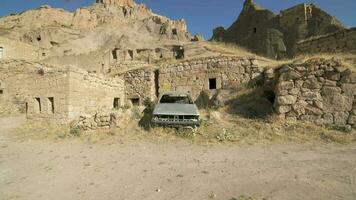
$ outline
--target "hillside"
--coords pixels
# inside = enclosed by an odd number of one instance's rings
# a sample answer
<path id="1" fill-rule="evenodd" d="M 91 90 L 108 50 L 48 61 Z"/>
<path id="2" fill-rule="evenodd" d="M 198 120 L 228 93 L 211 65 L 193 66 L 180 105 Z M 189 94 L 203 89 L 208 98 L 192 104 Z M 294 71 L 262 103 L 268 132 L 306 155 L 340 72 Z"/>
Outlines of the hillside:
<path id="1" fill-rule="evenodd" d="M 80 8 L 73 12 L 69 12 L 62 9 L 52 8 L 48 6 L 43 6 L 37 9 L 28 11 L 14 15 L 0 18 L 0 37 L 6 38 L 31 45 L 35 48 L 42 52 L 39 60 L 43 60 L 55 64 L 75 64 L 89 69 L 96 67 L 93 65 L 109 65 L 111 61 L 108 57 L 118 58 L 122 54 L 122 59 L 133 60 L 133 57 L 145 57 L 146 54 L 152 54 L 152 58 L 164 56 L 165 53 L 171 51 L 176 46 L 191 40 L 191 34 L 187 31 L 187 27 L 184 20 L 171 20 L 165 17 L 156 14 L 142 4 L 138 5 L 132 0 L 98 0 L 93 5 L 85 8 Z M 112 52 L 116 49 L 123 52 Z"/>

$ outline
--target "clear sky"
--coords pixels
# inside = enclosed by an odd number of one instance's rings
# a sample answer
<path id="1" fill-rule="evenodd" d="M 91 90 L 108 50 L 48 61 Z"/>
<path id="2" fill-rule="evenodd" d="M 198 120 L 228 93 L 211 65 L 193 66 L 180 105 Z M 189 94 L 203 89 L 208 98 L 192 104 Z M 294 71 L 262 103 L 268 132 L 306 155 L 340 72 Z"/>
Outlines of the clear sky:
<path id="1" fill-rule="evenodd" d="M 201 33 L 208 39 L 211 37 L 213 28 L 219 26 L 227 27 L 235 21 L 241 11 L 244 0 L 135 0 L 139 3 L 144 3 L 156 13 L 175 19 L 183 18 L 187 21 L 189 30 L 194 34 L 197 33 Z M 356 27 L 356 0 L 273 0 L 254 0 L 259 4 L 277 13 L 281 10 L 285 9 L 297 4 L 305 2 L 318 4 L 320 7 L 339 19 L 348 27 Z M 96 0 L 0 0 L 0 16 L 5 16 L 11 14 L 38 7 L 43 4 L 47 4 L 53 7 L 58 7 L 73 11 L 77 8 L 90 5 Z"/>

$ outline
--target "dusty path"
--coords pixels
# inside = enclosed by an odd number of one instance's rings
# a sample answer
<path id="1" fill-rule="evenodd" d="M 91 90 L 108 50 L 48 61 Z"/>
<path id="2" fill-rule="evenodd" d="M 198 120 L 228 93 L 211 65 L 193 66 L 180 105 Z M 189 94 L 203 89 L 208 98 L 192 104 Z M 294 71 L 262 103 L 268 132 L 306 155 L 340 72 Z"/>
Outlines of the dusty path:
<path id="1" fill-rule="evenodd" d="M 194 200 L 211 199 L 228 200 L 242 195 L 260 198 L 288 200 L 309 199 L 339 199 L 352 200 L 356 199 L 355 182 L 356 168 L 356 146 L 323 145 L 318 147 L 299 145 L 250 146 L 246 147 L 217 145 L 208 147 L 193 145 L 182 142 L 160 145 L 144 143 L 125 145 L 89 145 L 73 139 L 55 143 L 47 140 L 18 142 L 3 140 L 0 145 L 0 200 L 12 199 L 41 200 L 63 200 L 80 199 L 84 200 L 139 199 L 157 200 L 164 199 Z M 1 135 L 5 133 L 3 123 L 0 118 Z"/>

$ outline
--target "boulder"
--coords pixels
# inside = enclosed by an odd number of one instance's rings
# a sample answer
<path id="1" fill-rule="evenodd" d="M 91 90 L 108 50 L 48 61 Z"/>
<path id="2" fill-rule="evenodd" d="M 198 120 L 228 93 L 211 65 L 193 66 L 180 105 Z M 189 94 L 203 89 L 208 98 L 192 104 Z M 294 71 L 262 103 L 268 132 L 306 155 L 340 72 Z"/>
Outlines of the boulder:
<path id="1" fill-rule="evenodd" d="M 344 94 L 349 95 L 356 95 L 356 84 L 345 83 L 341 85 L 342 90 Z"/>
<path id="2" fill-rule="evenodd" d="M 287 113 L 292 110 L 292 107 L 290 106 L 279 106 L 276 108 L 276 112 L 279 114 L 283 114 Z"/>
<path id="3" fill-rule="evenodd" d="M 324 111 L 327 112 L 333 113 L 336 112 L 351 111 L 352 110 L 353 102 L 353 97 L 341 95 L 332 95 L 330 96 L 325 96 L 323 97 L 324 107 Z"/>
<path id="4" fill-rule="evenodd" d="M 334 113 L 334 123 L 337 125 L 346 125 L 348 120 L 349 114 L 348 112 L 338 112 Z"/>
<path id="5" fill-rule="evenodd" d="M 318 82 L 317 78 L 313 77 L 314 78 L 310 78 L 308 79 L 304 82 L 303 87 L 309 89 L 319 89 L 323 86 Z"/>
<path id="6" fill-rule="evenodd" d="M 286 96 L 281 96 L 277 97 L 277 99 L 276 103 L 279 105 L 291 105 L 295 103 L 297 99 L 297 97 L 292 95 L 284 95 Z"/>
<path id="7" fill-rule="evenodd" d="M 323 119 L 325 124 L 333 124 L 334 122 L 334 117 L 331 113 L 327 113 L 323 115 Z"/>
<path id="8" fill-rule="evenodd" d="M 337 87 L 328 86 L 324 86 L 322 89 L 322 94 L 323 96 L 327 95 L 325 96 L 336 95 L 341 94 L 341 90 L 342 92 L 341 88 Z"/>

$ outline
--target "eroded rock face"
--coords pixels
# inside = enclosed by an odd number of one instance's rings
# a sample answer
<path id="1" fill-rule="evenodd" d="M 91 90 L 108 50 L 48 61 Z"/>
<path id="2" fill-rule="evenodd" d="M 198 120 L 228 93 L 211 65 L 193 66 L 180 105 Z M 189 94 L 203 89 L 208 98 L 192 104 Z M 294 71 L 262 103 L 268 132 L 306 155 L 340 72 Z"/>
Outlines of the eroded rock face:
<path id="1" fill-rule="evenodd" d="M 347 69 L 343 68 L 342 63 L 334 59 L 327 60 L 323 59 L 312 59 L 304 63 L 281 67 L 277 70 L 278 78 L 275 89 L 276 99 L 274 107 L 278 115 L 283 118 L 289 118 L 302 120 L 312 122 L 319 124 L 334 124 L 340 126 L 344 126 L 349 129 L 351 126 L 355 127 L 356 111 L 356 105 L 355 94 L 356 82 L 354 78 L 356 74 Z"/>
<path id="2" fill-rule="evenodd" d="M 77 9 L 75 12 L 69 12 L 62 9 L 58 9 L 47 6 L 43 6 L 37 9 L 24 12 L 20 14 L 8 16 L 0 18 L 0 35 L 5 38 L 24 43 L 27 45 L 32 45 L 34 49 L 38 49 L 45 53 L 36 57 L 37 61 L 46 59 L 46 62 L 57 65 L 74 65 L 89 70 L 103 71 L 103 65 L 107 66 L 129 61 L 142 61 L 148 63 L 153 60 L 165 59 L 168 54 L 173 56 L 173 49 L 185 42 L 190 42 L 192 38 L 191 34 L 188 32 L 186 23 L 183 19 L 177 20 L 172 20 L 166 17 L 155 14 L 143 4 L 137 4 L 132 0 L 98 0 L 91 6 Z M 11 44 L 2 44 L 5 49 L 13 48 Z M 123 54 L 123 59 L 117 54 Z M 5 41 L 0 38 L 0 42 Z"/>
<path id="3" fill-rule="evenodd" d="M 121 6 L 134 7 L 136 5 L 134 1 L 132 0 L 96 0 L 96 3 L 100 3 L 110 5 L 116 5 Z"/>
<path id="4" fill-rule="evenodd" d="M 339 21 L 315 5 L 311 4 L 301 4 L 280 12 L 280 14 L 276 15 L 272 12 L 259 6 L 252 0 L 246 0 L 241 13 L 237 20 L 226 30 L 222 27 L 219 27 L 213 30 L 213 35 L 212 40 L 226 42 L 236 43 L 247 48 L 255 53 L 273 58 L 277 58 L 290 57 L 295 55 L 297 42 L 313 36 L 322 35 L 345 29 Z"/>

